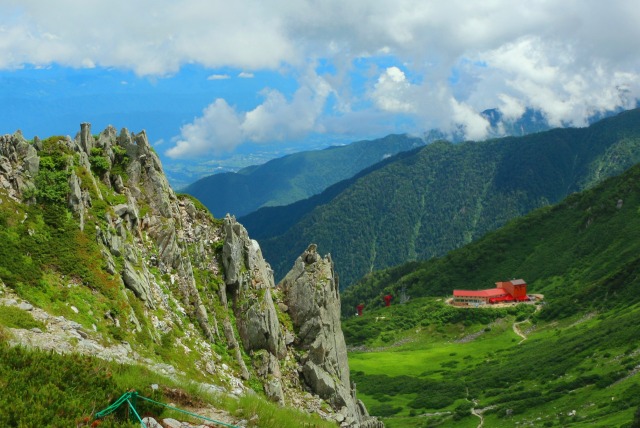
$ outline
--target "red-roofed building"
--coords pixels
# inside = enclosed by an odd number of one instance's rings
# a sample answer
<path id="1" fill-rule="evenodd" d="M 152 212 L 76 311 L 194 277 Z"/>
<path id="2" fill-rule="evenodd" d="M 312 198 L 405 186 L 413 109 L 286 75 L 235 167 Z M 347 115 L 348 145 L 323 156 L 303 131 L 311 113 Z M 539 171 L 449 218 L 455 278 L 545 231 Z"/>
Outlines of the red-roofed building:
<path id="1" fill-rule="evenodd" d="M 488 304 L 517 301 L 524 301 L 528 300 L 527 291 L 527 284 L 521 279 L 496 283 L 496 288 L 481 290 L 454 290 L 452 304 L 459 306 L 476 306 Z"/>
<path id="2" fill-rule="evenodd" d="M 497 282 L 496 286 L 505 290 L 517 300 L 527 300 L 527 285 L 524 280 L 520 279 L 510 281 L 504 282 Z"/>

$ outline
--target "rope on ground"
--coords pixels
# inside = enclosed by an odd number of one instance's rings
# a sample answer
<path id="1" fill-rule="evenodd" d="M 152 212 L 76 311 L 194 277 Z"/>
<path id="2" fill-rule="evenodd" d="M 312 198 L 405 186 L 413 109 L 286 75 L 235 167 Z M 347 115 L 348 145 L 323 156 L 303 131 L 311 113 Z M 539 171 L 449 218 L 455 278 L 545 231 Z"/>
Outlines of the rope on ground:
<path id="1" fill-rule="evenodd" d="M 125 393 L 112 404 L 105 409 L 101 411 L 96 413 L 95 419 L 101 419 L 109 415 L 114 412 L 126 402 L 129 408 L 131 409 L 143 428 L 147 428 L 145 423 L 144 423 L 135 409 L 134 405 L 131 401 L 131 399 L 135 400 L 136 397 L 139 397 L 136 391 L 130 391 Z"/>
<path id="2" fill-rule="evenodd" d="M 237 426 L 228 424 L 223 422 L 212 419 L 193 413 L 162 403 L 153 400 L 142 396 L 138 396 L 139 398 L 153 403 L 188 415 L 208 421 L 227 427 L 233 428 L 237 428 Z"/>
<path id="3" fill-rule="evenodd" d="M 140 423 L 143 428 L 147 428 L 147 427 L 138 413 L 135 408 L 135 404 L 131 402 L 137 398 L 165 407 L 182 413 L 226 427 L 234 428 L 238 428 L 237 426 L 229 424 L 209 418 L 181 409 L 162 403 L 140 395 L 135 391 L 129 391 L 124 394 L 108 407 L 101 411 L 96 413 L 95 419 L 101 419 L 109 415 L 114 412 L 126 402 L 133 413 Z"/>

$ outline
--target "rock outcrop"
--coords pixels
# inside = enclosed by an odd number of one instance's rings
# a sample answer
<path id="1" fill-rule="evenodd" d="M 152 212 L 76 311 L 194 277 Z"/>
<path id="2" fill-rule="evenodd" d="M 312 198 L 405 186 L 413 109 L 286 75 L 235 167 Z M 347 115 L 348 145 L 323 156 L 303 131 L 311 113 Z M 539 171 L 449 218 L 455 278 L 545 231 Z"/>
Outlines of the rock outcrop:
<path id="1" fill-rule="evenodd" d="M 303 352 L 300 362 L 305 383 L 316 393 L 326 400 L 345 417 L 342 426 L 359 426 L 374 427 L 383 426 L 381 422 L 369 416 L 364 406 L 355 396 L 355 389 L 350 381 L 346 346 L 340 323 L 340 302 L 338 282 L 330 256 L 320 257 L 315 245 L 310 245 L 308 249 L 297 259 L 292 270 L 288 273 L 279 285 L 283 291 L 287 308 L 296 332 L 295 346 Z"/>
<path id="2" fill-rule="evenodd" d="M 9 196 L 17 199 L 22 198 L 23 194 L 34 188 L 34 180 L 39 170 L 39 159 L 35 145 L 31 145 L 25 140 L 19 131 L 12 135 L 8 135 L 0 136 L 0 186 L 8 191 Z"/>
<path id="3" fill-rule="evenodd" d="M 337 283 L 330 257 L 321 258 L 313 245 L 302 255 L 279 287 L 274 284 L 273 271 L 264 259 L 259 244 L 248 236 L 246 229 L 231 216 L 217 221 L 196 201 L 175 194 L 166 179 L 159 158 L 150 145 L 145 132 L 135 133 L 110 127 L 93 136 L 90 125 L 85 123 L 75 138 L 61 136 L 27 142 L 20 132 L 0 137 L 0 201 L 12 216 L 21 211 L 19 222 L 32 222 L 28 217 L 31 210 L 18 210 L 21 204 L 56 205 L 56 212 L 64 212 L 64 219 L 72 219 L 99 262 L 89 268 L 102 270 L 89 278 L 105 277 L 112 288 L 102 290 L 78 273 L 68 277 L 52 268 L 49 274 L 67 294 L 86 286 L 98 299 L 115 299 L 113 307 L 100 314 L 90 307 L 85 315 L 72 305 L 69 319 L 45 313 L 17 294 L 1 300 L 0 304 L 27 308 L 47 323 L 45 329 L 13 330 L 13 343 L 65 352 L 81 352 L 103 358 L 116 352 L 120 361 L 141 363 L 160 368 L 162 373 L 175 375 L 188 368 L 175 368 L 162 361 L 152 361 L 141 356 L 157 354 L 160 347 L 166 346 L 174 352 L 189 355 L 188 361 L 207 381 L 239 394 L 246 390 L 245 380 L 259 381 L 267 398 L 281 404 L 295 406 L 339 422 L 342 427 L 380 427 L 381 423 L 368 415 L 362 403 L 357 400 L 349 378 L 346 349 L 340 325 L 340 302 Z M 32 235 L 44 226 L 33 219 Z M 53 176 L 56 188 L 48 187 Z M 322 400 L 330 404 L 331 412 Z"/>
<path id="4" fill-rule="evenodd" d="M 256 241 L 249 239 L 246 229 L 232 217 L 228 216 L 224 220 L 223 231 L 225 238 L 222 254 L 222 258 L 225 275 L 225 283 L 234 303 L 233 307 L 236 317 L 238 329 L 244 346 L 248 351 L 263 349 L 280 358 L 284 356 L 285 350 L 284 343 L 271 293 L 274 286 L 273 272 L 262 256 L 260 248 Z"/>

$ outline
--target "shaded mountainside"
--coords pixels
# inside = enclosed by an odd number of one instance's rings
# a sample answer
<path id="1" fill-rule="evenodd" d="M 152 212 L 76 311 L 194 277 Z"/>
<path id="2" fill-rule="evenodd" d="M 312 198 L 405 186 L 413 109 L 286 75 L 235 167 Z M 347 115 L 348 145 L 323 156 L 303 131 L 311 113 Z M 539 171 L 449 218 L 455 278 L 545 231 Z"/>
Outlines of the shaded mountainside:
<path id="1" fill-rule="evenodd" d="M 382 424 L 369 416 L 350 385 L 346 355 L 335 340 L 340 308 L 337 286 L 332 276 L 309 276 L 298 280 L 298 287 L 308 290 L 328 289 L 319 303 L 333 309 L 318 314 L 317 328 L 300 336 L 300 328 L 290 315 L 309 303 L 298 296 L 294 300 L 285 288 L 276 288 L 270 266 L 263 258 L 258 244 L 234 218 L 215 219 L 198 201 L 172 191 L 144 132 L 136 134 L 108 128 L 98 135 L 91 135 L 90 124 L 84 124 L 75 139 L 62 136 L 26 141 L 20 133 L 0 137 L 0 336 L 4 352 L 6 343 L 68 354 L 81 354 L 129 365 L 141 365 L 179 382 L 198 381 L 203 388 L 242 395 L 252 388 L 271 401 L 305 410 L 348 427 L 378 427 Z M 307 264 L 305 272 L 333 270 L 331 260 L 318 257 Z M 88 414 L 106 403 L 86 403 Z M 3 378 L 5 366 L 0 367 L 0 385 L 9 382 Z M 307 373 L 302 370 L 312 360 L 314 369 Z M 12 413 L 11 420 L 20 420 L 24 415 Z M 324 326 L 332 324 L 331 333 L 324 332 Z M 0 407 L 12 404 L 0 399 Z M 302 292 L 311 299 L 315 293 Z"/>
<path id="2" fill-rule="evenodd" d="M 609 179 L 591 189 L 571 195 L 555 206 L 540 208 L 443 257 L 374 272 L 342 293 L 345 338 L 352 349 L 350 355 L 351 373 L 367 406 L 391 427 L 439 426 L 444 427 L 477 426 L 479 414 L 487 427 L 531 426 L 536 427 L 636 427 L 640 422 L 640 336 L 637 329 L 640 310 L 640 164 L 620 175 Z M 456 308 L 443 302 L 456 289 L 487 289 L 497 281 L 514 278 L 525 278 L 529 293 L 544 294 L 543 305 L 521 305 L 505 308 Z M 394 298 L 392 307 L 386 309 L 380 296 L 391 292 Z M 364 317 L 351 316 L 360 302 L 365 304 Z M 411 298 L 404 304 L 397 304 L 403 294 Z"/>
<path id="3" fill-rule="evenodd" d="M 436 142 L 360 177 L 327 202 L 306 213 L 283 234 L 260 240 L 264 253 L 271 262 L 277 277 L 283 276 L 290 263 L 308 242 L 314 242 L 331 253 L 341 279 L 341 287 L 347 287 L 359 278 L 373 271 L 412 260 L 422 260 L 441 255 L 470 242 L 499 227 L 509 220 L 539 207 L 559 202 L 569 194 L 592 186 L 607 177 L 618 174 L 640 160 L 640 110 L 631 110 L 601 121 L 587 128 L 573 129 L 558 129 L 526 136 L 456 144 Z"/>
<path id="4" fill-rule="evenodd" d="M 320 206 L 330 202 L 362 177 L 389 164 L 414 155 L 421 148 L 417 148 L 399 153 L 369 167 L 361 171 L 353 177 L 339 182 L 327 188 L 321 193 L 286 206 L 264 207 L 238 219 L 250 232 L 254 238 L 260 240 L 270 238 L 285 233 L 291 225 L 296 223 L 307 214 Z"/>
<path id="5" fill-rule="evenodd" d="M 269 161 L 262 165 L 247 167 L 235 173 L 225 173 L 213 175 L 199 180 L 187 187 L 184 191 L 198 198 L 215 216 L 222 217 L 228 213 L 240 217 L 263 207 L 286 205 L 319 193 L 331 185 L 354 175 L 365 168 L 399 152 L 405 151 L 424 144 L 422 140 L 404 135 L 390 135 L 376 140 L 355 142 L 344 146 L 335 146 L 322 150 L 302 152 Z"/>

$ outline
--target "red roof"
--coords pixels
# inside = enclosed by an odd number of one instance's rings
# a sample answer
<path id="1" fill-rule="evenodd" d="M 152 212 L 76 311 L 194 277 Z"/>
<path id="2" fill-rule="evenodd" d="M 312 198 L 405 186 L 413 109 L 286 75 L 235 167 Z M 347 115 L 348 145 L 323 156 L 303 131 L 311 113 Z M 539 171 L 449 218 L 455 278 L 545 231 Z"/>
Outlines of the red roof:
<path id="1" fill-rule="evenodd" d="M 477 290 L 453 290 L 453 297 L 484 297 L 486 298 L 503 296 L 506 294 L 505 290 L 500 288 L 493 288 L 495 289 Z"/>

